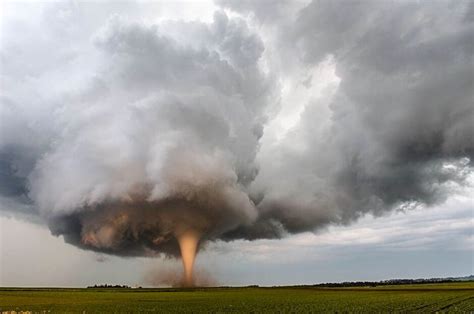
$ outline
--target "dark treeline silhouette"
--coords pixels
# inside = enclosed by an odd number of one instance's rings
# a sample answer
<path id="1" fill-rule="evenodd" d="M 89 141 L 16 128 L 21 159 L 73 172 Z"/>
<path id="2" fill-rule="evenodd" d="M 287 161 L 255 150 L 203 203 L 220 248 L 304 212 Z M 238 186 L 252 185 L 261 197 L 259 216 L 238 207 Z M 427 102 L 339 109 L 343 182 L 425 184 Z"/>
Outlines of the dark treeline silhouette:
<path id="1" fill-rule="evenodd" d="M 375 282 L 367 281 L 350 282 L 334 283 L 325 283 L 310 285 L 308 286 L 317 287 L 362 287 L 366 286 L 371 287 L 389 285 L 396 285 L 419 284 L 442 283 L 446 283 L 464 281 L 474 281 L 474 275 L 469 275 L 471 276 L 459 277 L 433 278 L 424 279 L 426 278 L 413 279 L 392 279 Z"/>
<path id="2" fill-rule="evenodd" d="M 469 276 L 459 277 L 433 278 L 405 279 L 392 279 L 379 281 L 375 282 L 369 281 L 344 282 L 334 283 L 324 283 L 309 285 L 295 285 L 290 287 L 300 287 L 304 288 L 311 287 L 325 287 L 329 288 L 344 287 L 372 287 L 394 285 L 424 284 L 437 283 L 450 283 L 464 281 L 474 281 L 474 274 Z M 89 286 L 86 288 L 97 289 L 132 289 L 132 287 L 125 285 L 115 285 L 105 284 Z M 250 285 L 242 288 L 260 288 L 260 285 Z M 223 289 L 230 288 L 236 288 L 231 286 L 220 286 L 215 288 Z M 195 287 L 193 288 L 186 288 L 187 290 L 206 289 L 202 287 Z M 172 291 L 183 289 L 181 288 L 171 288 Z M 287 286 L 273 286 L 276 287 L 289 287 Z M 141 286 L 133 287 L 134 288 L 142 288 Z"/>
<path id="3" fill-rule="evenodd" d="M 96 284 L 92 286 L 88 286 L 87 288 L 96 289 L 131 289 L 133 288 L 127 285 L 114 285 L 104 284 L 98 285 Z M 137 288 L 142 288 L 140 287 L 139 287 Z"/>

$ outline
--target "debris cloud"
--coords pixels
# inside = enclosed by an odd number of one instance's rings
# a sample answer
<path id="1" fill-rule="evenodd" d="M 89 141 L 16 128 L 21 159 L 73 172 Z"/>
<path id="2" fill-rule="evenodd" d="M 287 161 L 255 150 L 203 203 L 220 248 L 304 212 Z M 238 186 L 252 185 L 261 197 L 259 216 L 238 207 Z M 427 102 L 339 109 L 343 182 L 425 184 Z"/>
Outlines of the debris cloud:
<path id="1" fill-rule="evenodd" d="M 177 264 L 170 265 L 170 264 L 165 265 L 161 264 L 146 271 L 143 278 L 143 283 L 148 286 L 157 287 L 192 287 L 186 283 L 185 276 L 183 270 L 177 267 Z M 210 273 L 208 269 L 200 267 L 197 267 L 194 273 L 192 286 L 197 287 L 214 287 L 219 286 L 219 282 L 215 280 L 215 277 Z"/>

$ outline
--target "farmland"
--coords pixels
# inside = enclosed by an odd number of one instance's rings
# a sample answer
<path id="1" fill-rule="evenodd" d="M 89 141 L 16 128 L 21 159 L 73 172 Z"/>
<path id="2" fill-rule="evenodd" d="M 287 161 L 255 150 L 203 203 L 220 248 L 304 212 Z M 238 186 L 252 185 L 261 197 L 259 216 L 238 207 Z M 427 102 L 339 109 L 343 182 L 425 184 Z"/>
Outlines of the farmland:
<path id="1" fill-rule="evenodd" d="M 404 285 L 346 288 L 298 287 L 281 287 L 265 288 L 261 287 L 227 288 L 161 289 L 77 289 L 47 288 L 0 288 L 0 311 L 69 312 L 91 313 L 96 312 L 179 312 L 183 313 L 214 312 L 291 312 L 295 313 L 310 312 L 437 312 L 468 313 L 474 311 L 474 282 L 461 282 L 457 283 Z"/>

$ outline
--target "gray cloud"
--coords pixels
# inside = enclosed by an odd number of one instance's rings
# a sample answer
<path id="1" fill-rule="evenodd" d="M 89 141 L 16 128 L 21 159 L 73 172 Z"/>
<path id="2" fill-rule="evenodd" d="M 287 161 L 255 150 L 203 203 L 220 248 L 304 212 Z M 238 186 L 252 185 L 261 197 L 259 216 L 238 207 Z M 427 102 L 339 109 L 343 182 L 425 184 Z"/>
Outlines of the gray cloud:
<path id="1" fill-rule="evenodd" d="M 274 11 L 262 10 L 261 3 L 219 4 L 242 15 L 252 12 L 252 17 L 230 17 L 218 10 L 212 23 L 173 21 L 153 22 L 140 20 L 140 14 L 124 17 L 124 12 L 104 13 L 94 20 L 84 13 L 88 5 L 48 7 L 42 13 L 43 18 L 23 26 L 32 30 L 36 22 L 46 34 L 39 38 L 14 38 L 9 30 L 2 48 L 2 83 L 9 88 L 2 92 L 0 134 L 0 191 L 4 197 L 32 205 L 33 211 L 48 221 L 52 233 L 79 247 L 117 255 L 178 254 L 175 237 L 186 228 L 198 229 L 206 240 L 276 238 L 288 234 L 318 229 L 332 223 L 347 224 L 368 212 L 378 215 L 395 208 L 439 203 L 465 183 L 471 171 L 474 151 L 473 36 L 472 6 L 468 2 L 400 3 L 315 1 L 304 7 L 281 1 Z M 332 64 L 340 81 L 333 91 L 305 100 L 298 122 L 276 142 L 268 125 L 282 117 L 275 113 L 279 107 L 299 105 L 285 102 L 282 81 L 291 81 L 310 92 L 317 79 L 310 70 L 324 62 Z M 32 57 L 31 42 L 37 43 L 38 55 L 50 54 L 48 63 Z M 73 25 L 85 25 L 85 32 Z M 291 14 L 280 14 L 285 7 Z"/>
<path id="2" fill-rule="evenodd" d="M 32 136 L 27 136 L 24 145 L 15 138 L 30 121 L 5 120 L 5 127 L 13 130 L 2 145 L 4 194 L 27 194 L 36 207 L 39 214 L 47 219 L 53 234 L 63 235 L 66 241 L 82 247 L 113 254 L 128 255 L 152 255 L 162 252 L 173 255 L 178 253 L 176 237 L 187 228 L 199 229 L 205 238 L 214 238 L 238 226 L 253 223 L 258 212 L 247 195 L 246 186 L 255 177 L 257 169 L 254 161 L 266 116 L 265 110 L 273 97 L 273 78 L 264 74 L 257 65 L 264 47 L 258 36 L 250 31 L 243 20 L 229 18 L 223 13 L 217 12 L 213 24 L 175 22 L 149 25 L 114 16 L 89 39 L 97 49 L 93 73 L 85 73 L 92 79 L 61 93 L 53 106 L 52 115 L 30 128 Z M 53 123 L 51 139 L 29 160 L 30 171 L 16 171 L 17 156 L 35 147 L 33 136 L 43 132 L 43 124 Z M 174 32 L 181 34 L 181 38 L 170 36 Z"/>
<path id="3" fill-rule="evenodd" d="M 358 1 L 349 3 L 325 1 L 314 1 L 299 12 L 297 19 L 283 17 L 276 21 L 276 42 L 285 55 L 293 55 L 292 59 L 283 61 L 285 68 L 311 68 L 329 58 L 333 61 L 340 83 L 334 95 L 325 99 L 314 99 L 306 103 L 299 121 L 279 144 L 267 143 L 267 149 L 260 154 L 260 172 L 252 189 L 259 197 L 260 220 L 257 229 L 262 231 L 261 222 L 269 230 L 282 227 L 291 232 L 305 231 L 332 222 L 346 223 L 367 212 L 378 213 L 412 203 L 434 204 L 443 200 L 452 192 L 452 183 L 463 183 L 472 168 L 474 142 L 474 99 L 473 45 L 474 25 L 466 18 L 469 2 L 389 3 Z M 321 102 L 325 102 L 330 111 L 327 121 L 321 124 Z M 243 228 L 241 233 L 234 230 L 236 238 L 250 233 L 248 228 Z M 267 25 L 273 23 L 261 17 L 257 8 L 255 17 Z M 295 142 L 301 148 L 294 151 Z M 234 10 L 243 11 L 239 4 Z"/>

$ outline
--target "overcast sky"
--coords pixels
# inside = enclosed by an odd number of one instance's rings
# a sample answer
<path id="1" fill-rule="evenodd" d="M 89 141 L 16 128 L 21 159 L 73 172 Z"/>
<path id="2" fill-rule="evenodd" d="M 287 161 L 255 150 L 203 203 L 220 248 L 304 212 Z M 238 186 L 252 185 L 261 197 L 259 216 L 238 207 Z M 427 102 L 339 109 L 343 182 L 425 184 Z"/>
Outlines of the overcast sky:
<path id="1" fill-rule="evenodd" d="M 473 1 L 220 1 L 210 2 L 87 1 L 5 1 L 1 2 L 0 47 L 0 286 L 82 286 L 99 283 L 154 285 L 167 273 L 181 272 L 176 239 L 187 229 L 195 230 L 201 238 L 196 277 L 225 285 L 264 285 L 471 275 L 474 271 L 474 6 Z"/>

